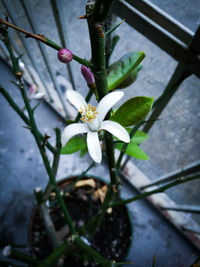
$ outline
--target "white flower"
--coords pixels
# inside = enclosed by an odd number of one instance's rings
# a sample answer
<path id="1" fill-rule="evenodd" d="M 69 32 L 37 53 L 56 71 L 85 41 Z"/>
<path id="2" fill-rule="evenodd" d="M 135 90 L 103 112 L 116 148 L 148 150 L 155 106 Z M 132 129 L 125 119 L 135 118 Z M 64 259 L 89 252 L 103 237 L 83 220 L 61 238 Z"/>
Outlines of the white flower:
<path id="1" fill-rule="evenodd" d="M 61 140 L 62 142 L 62 146 L 65 146 L 68 141 L 74 136 L 80 134 L 87 133 L 87 143 L 88 151 L 91 157 L 95 162 L 100 163 L 102 159 L 102 154 L 98 134 L 99 130 L 106 130 L 108 131 L 119 139 L 126 143 L 130 142 L 130 138 L 128 133 L 125 128 L 118 123 L 113 121 L 107 120 L 104 121 L 104 119 L 109 110 L 123 97 L 124 93 L 120 91 L 110 93 L 103 97 L 99 103 L 97 107 L 93 107 L 85 102 L 84 98 L 77 92 L 73 90 L 68 90 L 66 94 L 68 99 L 75 107 L 81 114 L 82 116 L 81 120 L 86 123 L 77 123 L 71 124 L 65 128 L 62 134 Z"/>
<path id="2" fill-rule="evenodd" d="M 42 99 L 45 95 L 44 93 L 40 92 L 38 92 L 38 87 L 34 84 L 32 84 L 29 89 L 28 93 L 28 97 L 30 100 L 35 99 Z"/>

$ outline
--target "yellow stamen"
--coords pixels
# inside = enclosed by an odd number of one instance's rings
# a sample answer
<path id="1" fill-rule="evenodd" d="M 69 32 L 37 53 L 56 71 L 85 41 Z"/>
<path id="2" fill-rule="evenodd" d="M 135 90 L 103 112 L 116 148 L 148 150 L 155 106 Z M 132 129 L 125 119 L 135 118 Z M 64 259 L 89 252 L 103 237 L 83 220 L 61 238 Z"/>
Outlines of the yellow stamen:
<path id="1" fill-rule="evenodd" d="M 97 111 L 96 113 L 96 107 L 92 107 L 91 104 L 88 104 L 88 105 L 84 107 L 84 111 L 83 108 L 80 108 L 80 111 L 79 111 L 82 116 L 81 121 L 92 123 L 92 120 L 95 119 L 98 113 Z"/>

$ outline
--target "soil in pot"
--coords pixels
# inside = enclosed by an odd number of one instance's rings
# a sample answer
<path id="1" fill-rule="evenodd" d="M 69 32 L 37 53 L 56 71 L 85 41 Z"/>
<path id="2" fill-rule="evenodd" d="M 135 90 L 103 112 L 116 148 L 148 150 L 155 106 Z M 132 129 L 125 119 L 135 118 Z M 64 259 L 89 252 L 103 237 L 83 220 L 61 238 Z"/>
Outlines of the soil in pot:
<path id="1" fill-rule="evenodd" d="M 99 229 L 91 242 L 91 246 L 106 258 L 111 260 L 120 261 L 124 260 L 131 242 L 132 230 L 128 212 L 126 207 L 121 206 L 113 209 L 109 209 Z M 107 184 L 93 177 L 85 177 L 80 181 L 79 181 L 71 192 L 66 192 L 72 182 L 77 177 L 74 177 L 69 179 L 61 181 L 58 184 L 63 195 L 63 198 L 67 205 L 71 216 L 76 227 L 76 228 L 80 228 L 84 222 L 88 222 L 89 218 L 97 213 L 104 198 L 107 188 Z M 37 258 L 42 259 L 46 258 L 52 251 L 44 226 L 42 222 L 38 208 L 36 207 L 33 212 L 29 235 L 30 239 L 30 243 L 33 253 Z M 49 211 L 56 230 L 60 239 L 65 240 L 70 234 L 68 227 L 59 205 L 56 200 L 54 191 L 52 192 L 49 201 Z M 91 263 L 87 260 L 83 262 L 82 259 L 76 258 L 72 255 L 66 257 L 63 255 L 64 266 L 71 266 L 75 267 L 86 266 L 99 266 L 95 263 Z M 76 255 L 80 254 L 79 250 Z"/>

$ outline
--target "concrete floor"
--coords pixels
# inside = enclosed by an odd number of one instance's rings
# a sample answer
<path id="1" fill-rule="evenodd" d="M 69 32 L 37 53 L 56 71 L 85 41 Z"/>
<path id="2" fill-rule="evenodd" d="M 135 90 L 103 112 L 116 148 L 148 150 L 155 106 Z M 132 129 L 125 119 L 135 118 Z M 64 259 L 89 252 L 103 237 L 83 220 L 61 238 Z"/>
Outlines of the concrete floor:
<path id="1" fill-rule="evenodd" d="M 2 105 L 1 128 L 0 134 L 1 142 L 1 160 L 0 168 L 2 168 L 1 197 L 0 207 L 1 237 L 6 240 L 14 240 L 19 243 L 27 241 L 26 230 L 23 226 L 28 224 L 28 220 L 33 204 L 33 198 L 32 191 L 35 186 L 44 186 L 47 180 L 39 177 L 46 177 L 42 164 L 32 137 L 28 131 L 21 127 L 23 124 L 7 106 L 1 98 Z M 184 81 L 168 106 L 150 132 L 150 138 L 141 146 L 151 158 L 147 161 L 132 160 L 151 179 L 157 178 L 197 160 L 200 158 L 200 109 L 200 85 L 198 77 L 192 76 Z M 135 266 L 151 266 L 151 261 L 154 253 L 158 254 L 158 266 L 189 266 L 195 258 L 196 253 L 177 233 L 145 202 L 140 201 L 132 206 L 135 224 L 135 235 L 130 257 L 135 262 Z M 136 82 L 126 90 L 126 99 L 138 95 L 143 95 L 159 97 L 176 66 L 176 62 L 165 53 L 125 23 L 118 28 L 117 32 L 121 37 L 120 41 L 113 56 L 112 61 L 116 60 L 125 53 L 134 50 L 142 50 L 147 55 L 143 62 L 143 67 Z M 80 0 L 62 1 L 66 11 L 67 29 L 71 48 L 74 53 L 82 57 L 90 58 L 90 50 L 86 22 L 75 19 L 83 14 L 85 1 Z M 151 0 L 157 5 L 191 29 L 195 31 L 199 23 L 200 13 L 200 4 L 199 0 L 169 1 Z M 51 40 L 59 41 L 48 0 L 41 1 L 37 0 L 31 0 L 30 10 L 37 16 L 37 20 L 41 26 L 41 33 L 45 33 Z M 197 180 L 189 184 L 180 186 L 168 191 L 169 195 L 178 203 L 200 205 L 200 185 Z M 62 157 L 58 178 L 70 175 L 75 172 L 79 173 L 89 165 L 90 160 L 87 156 L 81 160 L 74 154 L 73 156 Z M 37 119 L 41 130 L 53 136 L 52 128 L 57 125 L 63 127 L 62 121 L 46 106 L 42 105 L 38 108 Z M 50 79 L 40 55 L 37 45 L 34 40 L 29 40 L 30 45 L 41 71 L 44 75 L 46 81 L 50 83 Z M 65 66 L 57 61 L 57 54 L 52 48 L 47 48 L 49 57 L 55 72 L 58 71 L 67 78 Z M 80 74 L 80 66 L 76 63 L 73 64 L 77 90 L 85 95 L 87 88 Z M 7 83 L 12 78 L 6 66 L 1 62 L 0 80 L 12 92 L 17 95 L 17 90 Z M 8 0 L 14 3 L 18 11 L 16 15 L 20 26 L 30 30 L 18 0 Z M 98 172 L 106 178 L 107 174 L 104 166 L 98 166 Z M 0 5 L 0 15 L 4 14 L 4 10 Z M 15 32 L 11 31 L 13 36 L 16 36 Z M 25 196 L 26 202 L 22 201 Z M 139 262 L 142 257 L 143 263 Z M 16 96 L 17 101 L 21 100 Z M 97 169 L 93 169 L 96 174 Z M 199 216 L 195 218 L 199 221 Z"/>
<path id="2" fill-rule="evenodd" d="M 24 123 L 9 106 L 1 96 L 0 101 L 1 112 L 0 123 L 0 141 L 1 145 L 0 154 L 0 163 L 1 173 L 0 182 L 1 186 L 0 201 L 0 239 L 9 244 L 22 245 L 28 245 L 28 227 L 30 220 L 31 211 L 35 203 L 33 191 L 36 186 L 44 187 L 47 182 L 47 175 L 42 164 L 42 160 L 32 136 L 28 130 L 23 127 Z M 146 201 L 142 200 L 129 205 L 130 210 L 133 221 L 134 233 L 133 242 L 127 259 L 134 263 L 126 266 L 149 267 L 152 263 L 153 255 L 156 254 L 157 258 L 157 266 L 162 267 L 169 267 L 173 266 L 180 267 L 189 267 L 198 256 L 198 251 L 181 235 Z M 51 141 L 54 142 L 54 136 L 52 128 L 57 127 L 63 129 L 64 124 L 56 114 L 44 103 L 41 104 L 36 112 L 36 118 L 40 131 L 51 136 Z M 87 155 L 81 160 L 76 153 L 75 155 L 62 156 L 58 173 L 58 179 L 72 174 L 79 173 L 88 167 L 91 161 Z M 0 60 L 0 82 L 13 96 L 16 102 L 20 105 L 21 101 L 18 89 L 10 82 L 15 79 L 7 65 Z M 89 172 L 89 174 L 97 174 L 105 179 L 109 179 L 105 162 Z M 127 186 L 124 186 L 122 192 L 123 198 L 127 198 L 137 193 Z"/>

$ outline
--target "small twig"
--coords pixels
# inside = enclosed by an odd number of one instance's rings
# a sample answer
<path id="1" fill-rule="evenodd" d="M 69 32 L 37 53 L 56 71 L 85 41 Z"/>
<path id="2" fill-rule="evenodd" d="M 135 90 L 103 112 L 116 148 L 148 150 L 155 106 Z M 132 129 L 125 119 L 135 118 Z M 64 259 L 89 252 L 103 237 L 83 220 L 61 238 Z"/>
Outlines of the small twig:
<path id="1" fill-rule="evenodd" d="M 38 267 L 43 267 L 52 266 L 52 264 L 54 264 L 63 253 L 67 253 L 66 252 L 69 248 L 69 246 L 67 242 L 66 241 L 64 242 L 59 246 L 46 258 L 38 264 Z"/>
<path id="2" fill-rule="evenodd" d="M 121 162 L 128 146 L 130 144 L 128 143 L 124 143 L 124 144 L 122 148 L 119 156 L 117 162 L 116 167 L 118 171 L 120 170 Z M 130 135 L 130 139 L 132 138 L 139 128 L 144 122 L 144 120 L 140 121 L 132 128 Z"/>
<path id="3" fill-rule="evenodd" d="M 80 237 L 76 236 L 72 236 L 72 240 L 74 244 L 75 244 L 89 255 L 93 258 L 95 262 L 100 263 L 100 266 L 105 267 L 112 267 L 112 262 L 106 259 L 102 256 L 90 246 L 87 245 Z"/>
<path id="4" fill-rule="evenodd" d="M 124 18 L 123 20 L 116 25 L 114 26 L 106 32 L 105 33 L 106 37 L 107 36 L 110 34 L 120 26 L 125 20 Z"/>
<path id="5" fill-rule="evenodd" d="M 52 170 L 54 175 L 55 178 L 56 176 L 59 163 L 61 147 L 62 147 L 61 142 L 61 135 L 60 130 L 59 128 L 55 128 L 56 138 L 56 146 L 54 154 L 53 162 L 52 166 Z M 44 201 L 48 200 L 49 196 L 52 191 L 53 187 L 53 184 L 49 181 L 44 192 L 44 196 L 43 197 Z"/>
<path id="6" fill-rule="evenodd" d="M 29 128 L 30 126 L 30 120 L 28 118 L 23 112 L 20 108 L 15 102 L 7 91 L 0 85 L 0 92 L 4 97 L 10 105 L 21 118 L 26 124 Z M 46 142 L 46 147 L 53 153 L 55 152 L 55 148 L 48 142 Z M 39 136 L 41 141 L 44 142 L 44 138 L 46 138 L 38 131 Z"/>
<path id="7" fill-rule="evenodd" d="M 91 169 L 95 166 L 95 162 L 92 162 L 87 169 L 80 174 L 75 180 L 75 181 L 72 182 L 69 186 L 64 192 L 65 193 L 70 192 L 74 187 L 78 181 L 82 179 L 82 177 L 84 177 L 90 169 Z"/>
<path id="8" fill-rule="evenodd" d="M 62 47 L 49 39 L 44 36 L 45 35 L 39 34 L 34 34 L 27 31 L 10 23 L 7 21 L 0 18 L 0 23 L 1 23 L 16 30 L 25 34 L 25 37 L 30 37 L 35 39 L 57 50 L 58 52 L 61 48 L 62 50 Z M 73 55 L 73 59 L 81 64 L 85 65 L 86 66 L 90 65 L 90 63 L 84 59 L 81 58 L 74 54 Z"/>
<path id="9" fill-rule="evenodd" d="M 114 207 L 127 204 L 128 203 L 136 201 L 151 195 L 164 192 L 165 191 L 170 188 L 180 184 L 188 182 L 193 180 L 198 179 L 200 178 L 200 173 L 196 174 L 196 175 L 183 178 L 180 178 L 176 179 L 176 181 L 169 183 L 168 184 L 151 191 L 148 191 L 137 195 L 131 198 L 124 200 L 116 201 L 116 202 L 111 204 L 109 207 Z"/>
<path id="10" fill-rule="evenodd" d="M 10 250 L 7 256 L 10 258 L 12 258 L 22 262 L 31 264 L 33 266 L 37 265 L 39 262 L 39 260 L 34 258 L 31 256 L 24 253 L 20 252 L 19 251 L 14 249 L 11 247 L 8 249 Z"/>
<path id="11" fill-rule="evenodd" d="M 153 259 L 152 267 L 156 267 L 156 254 L 155 256 L 154 254 Z"/>
<path id="12" fill-rule="evenodd" d="M 54 225 L 48 211 L 48 209 L 46 205 L 47 204 L 43 202 L 43 194 L 42 190 L 36 190 L 34 191 L 36 198 L 37 202 L 42 220 L 44 224 L 47 235 L 53 249 L 55 249 L 60 245 L 60 241 L 58 239 Z"/>

